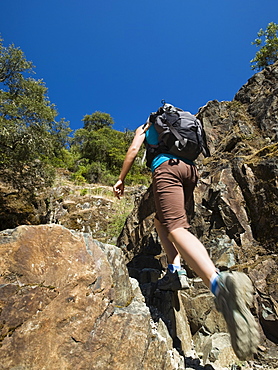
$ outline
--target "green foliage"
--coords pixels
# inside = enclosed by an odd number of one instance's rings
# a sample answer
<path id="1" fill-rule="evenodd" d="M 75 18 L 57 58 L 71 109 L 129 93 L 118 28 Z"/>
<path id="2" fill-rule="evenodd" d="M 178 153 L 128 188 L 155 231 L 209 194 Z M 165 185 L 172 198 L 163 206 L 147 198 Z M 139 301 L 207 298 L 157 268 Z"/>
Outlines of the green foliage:
<path id="1" fill-rule="evenodd" d="M 69 147 L 71 142 L 71 140 L 69 136 L 72 131 L 69 126 L 69 122 L 67 120 L 66 122 L 64 118 L 61 118 L 59 122 L 54 121 L 51 125 L 49 131 L 53 142 L 54 154 L 54 155 L 62 160 L 65 153 L 64 149 Z"/>
<path id="2" fill-rule="evenodd" d="M 123 132 L 117 131 L 109 127 L 103 127 L 99 129 L 90 131 L 84 128 L 76 131 L 72 143 L 72 150 L 80 155 L 80 159 L 78 162 L 78 166 L 84 166 L 84 162 L 86 169 L 81 172 L 88 182 L 93 183 L 102 183 L 108 185 L 113 185 L 116 181 L 120 172 L 122 164 L 126 154 L 126 152 L 133 138 L 134 133 L 129 131 Z M 126 179 L 126 184 L 143 183 L 149 183 L 149 178 L 150 176 L 145 166 L 141 163 L 144 152 L 143 147 L 139 153 L 137 158 L 131 170 Z M 77 173 L 80 170 L 76 169 Z"/>
<path id="3" fill-rule="evenodd" d="M 73 173 L 72 178 L 73 181 L 78 185 L 82 185 L 86 183 L 86 178 L 85 180 L 84 174 L 86 174 L 86 167 L 81 165 L 80 164 L 77 171 Z"/>
<path id="4" fill-rule="evenodd" d="M 59 151 L 58 155 L 51 159 L 51 165 L 52 165 L 56 168 L 64 168 L 74 171 L 76 161 L 79 159 L 79 155 L 70 149 L 68 149 L 65 147 Z"/>
<path id="5" fill-rule="evenodd" d="M 89 131 L 98 130 L 105 127 L 110 127 L 114 124 L 114 120 L 113 119 L 109 114 L 98 111 L 97 111 L 90 115 L 85 115 L 83 119 L 82 120 L 84 123 L 84 128 Z"/>
<path id="6" fill-rule="evenodd" d="M 262 28 L 257 34 L 258 38 L 252 43 L 261 49 L 256 53 L 255 58 L 250 61 L 250 63 L 255 63 L 251 67 L 252 70 L 260 70 L 272 64 L 278 60 L 278 24 L 272 22 L 268 24 L 268 25 L 265 31 Z"/>
<path id="7" fill-rule="evenodd" d="M 26 75 L 34 72 L 32 63 L 27 61 L 22 51 L 14 46 L 4 47 L 0 38 L 0 162 L 0 174 L 2 179 L 18 189 L 33 192 L 35 188 L 47 186 L 51 184 L 54 177 L 51 161 L 55 158 L 62 160 L 64 146 L 68 141 L 68 135 L 70 131 L 68 124 L 64 119 L 58 122 L 54 121 L 57 114 L 55 107 L 49 100 L 47 96 L 47 88 L 42 80 L 38 80 Z"/>
<path id="8" fill-rule="evenodd" d="M 31 72 L 33 66 L 32 62 L 27 61 L 23 53 L 19 48 L 15 48 L 13 44 L 4 49 L 2 41 L 4 40 L 0 38 L 0 78 L 0 83 L 5 82 L 10 82 L 15 81 L 21 78 L 21 72 Z"/>
<path id="9" fill-rule="evenodd" d="M 127 198 L 129 197 L 124 197 L 114 203 L 111 212 L 111 217 L 109 218 L 109 222 L 107 226 L 106 234 L 107 234 L 108 241 L 113 241 L 113 238 L 117 238 L 122 230 L 126 220 L 127 216 L 129 215 L 133 208 L 133 202 L 132 202 Z"/>
<path id="10" fill-rule="evenodd" d="M 93 162 L 88 166 L 88 170 L 86 174 L 86 178 L 88 182 L 93 183 L 100 183 L 112 186 L 115 182 L 115 178 L 106 167 L 106 164 L 98 161 L 97 162 Z"/>
<path id="11" fill-rule="evenodd" d="M 84 196 L 88 194 L 88 189 L 85 188 L 80 191 L 80 196 Z"/>

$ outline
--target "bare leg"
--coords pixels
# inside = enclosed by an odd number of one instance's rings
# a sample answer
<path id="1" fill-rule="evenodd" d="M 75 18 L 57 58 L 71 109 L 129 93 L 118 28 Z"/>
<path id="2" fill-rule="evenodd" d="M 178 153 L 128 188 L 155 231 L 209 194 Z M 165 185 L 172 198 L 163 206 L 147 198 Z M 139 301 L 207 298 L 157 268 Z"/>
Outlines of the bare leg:
<path id="1" fill-rule="evenodd" d="M 155 218 L 154 221 L 155 227 L 165 252 L 167 256 L 167 260 L 169 264 L 173 264 L 179 266 L 180 266 L 180 256 L 175 246 L 168 238 L 168 233 L 166 229 L 160 222 L 160 221 Z"/>
<path id="2" fill-rule="evenodd" d="M 186 229 L 182 228 L 178 228 L 169 233 L 168 237 L 171 242 L 175 244 L 175 245 L 182 257 L 189 265 L 195 272 L 199 276 L 200 276 L 207 287 L 210 287 L 210 279 L 215 272 L 216 268 L 210 258 L 205 248 L 201 242 L 191 233 Z"/>

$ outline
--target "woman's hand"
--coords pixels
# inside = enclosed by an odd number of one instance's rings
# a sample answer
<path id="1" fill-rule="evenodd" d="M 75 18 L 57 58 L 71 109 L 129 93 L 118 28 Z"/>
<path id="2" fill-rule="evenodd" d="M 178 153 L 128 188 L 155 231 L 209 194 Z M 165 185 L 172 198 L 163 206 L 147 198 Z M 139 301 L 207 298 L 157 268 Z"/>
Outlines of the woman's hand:
<path id="1" fill-rule="evenodd" d="M 113 191 L 115 196 L 119 199 L 120 199 L 120 195 L 121 197 L 124 193 L 124 182 L 122 180 L 118 180 L 114 186 L 113 187 Z"/>

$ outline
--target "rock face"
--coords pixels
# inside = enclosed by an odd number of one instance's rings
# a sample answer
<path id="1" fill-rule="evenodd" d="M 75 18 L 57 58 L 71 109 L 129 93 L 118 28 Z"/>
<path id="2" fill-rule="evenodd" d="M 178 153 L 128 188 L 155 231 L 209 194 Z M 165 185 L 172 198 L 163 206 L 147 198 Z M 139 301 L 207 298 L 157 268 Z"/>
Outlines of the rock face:
<path id="1" fill-rule="evenodd" d="M 278 113 L 277 109 L 278 103 L 278 88 L 277 84 L 278 76 L 278 66 L 277 62 L 275 64 L 266 68 L 261 72 L 254 75 L 238 92 L 235 97 L 236 100 L 247 105 L 248 112 L 255 120 L 257 126 L 261 131 L 262 135 L 266 138 L 270 138 L 272 142 L 278 140 Z"/>
<path id="2" fill-rule="evenodd" d="M 160 369 L 178 368 L 184 359 L 172 348 L 172 341 L 163 322 L 157 324 L 152 321 L 149 311 L 135 281 L 131 283 L 123 259 L 122 252 L 114 246 L 102 244 L 93 240 L 88 234 L 74 233 L 58 225 L 21 226 L 16 229 L 2 232 L 0 236 L 1 250 L 1 266 L 0 296 L 1 314 L 0 318 L 1 340 L 0 356 L 1 360 L 1 369 L 145 369 L 155 368 Z M 185 340 L 191 345 L 191 337 L 188 329 L 188 336 Z"/>
<path id="3" fill-rule="evenodd" d="M 156 290 L 156 282 L 166 268 L 167 262 L 153 225 L 154 207 L 151 187 L 138 197 L 115 246 L 101 243 L 105 238 L 105 222 L 111 215 L 112 201 L 87 195 L 74 199 L 68 188 L 60 186 L 53 200 L 36 204 L 36 212 L 24 200 L 17 206 L 12 194 L 0 196 L 2 210 L 10 198 L 7 217 L 0 209 L 0 222 L 9 229 L 0 233 L 0 292 L 1 368 L 6 369 L 151 369 L 237 369 L 241 368 L 231 348 L 224 320 L 216 310 L 211 293 L 185 264 L 192 286 L 186 291 L 175 293 Z M 205 127 L 212 157 L 198 160 L 200 179 L 195 192 L 195 214 L 191 223 L 193 233 L 204 243 L 219 270 L 231 269 L 246 272 L 253 282 L 255 290 L 253 312 L 260 325 L 261 342 L 254 360 L 241 364 L 246 369 L 278 369 L 278 257 L 277 186 L 278 160 L 277 126 L 278 112 L 278 62 L 251 78 L 239 91 L 232 102 L 211 101 L 197 112 Z M 20 226 L 13 230 L 8 228 L 24 223 L 35 224 L 39 226 Z"/>

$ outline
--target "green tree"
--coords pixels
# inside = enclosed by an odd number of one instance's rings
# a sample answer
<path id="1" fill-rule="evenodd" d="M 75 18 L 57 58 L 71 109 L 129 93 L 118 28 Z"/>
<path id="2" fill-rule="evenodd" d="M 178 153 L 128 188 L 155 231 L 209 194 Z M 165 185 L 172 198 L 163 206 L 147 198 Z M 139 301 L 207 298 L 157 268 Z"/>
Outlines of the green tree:
<path id="1" fill-rule="evenodd" d="M 42 80 L 36 80 L 29 75 L 34 72 L 32 62 L 27 61 L 22 51 L 14 46 L 4 47 L 2 38 L 0 41 L 0 173 L 1 179 L 21 190 L 27 190 L 32 193 L 37 187 L 50 185 L 53 179 L 53 173 L 50 161 L 59 154 L 67 141 L 67 137 L 70 131 L 68 124 L 64 119 L 58 122 L 54 121 L 57 114 L 55 107 L 49 100 L 47 96 L 47 88 Z"/>
<path id="2" fill-rule="evenodd" d="M 55 156 L 59 158 L 63 156 L 64 150 L 65 148 L 69 148 L 72 140 L 69 135 L 72 131 L 69 126 L 69 122 L 67 121 L 63 118 L 61 118 L 58 122 L 54 121 L 50 128 L 49 132 L 50 132 L 53 143 Z"/>
<path id="3" fill-rule="evenodd" d="M 255 45 L 261 49 L 256 53 L 255 58 L 249 62 L 254 64 L 250 66 L 252 70 L 261 70 L 266 67 L 272 64 L 278 60 L 278 24 L 272 22 L 268 24 L 268 25 L 265 31 L 262 28 L 257 34 L 258 38 L 256 38 L 252 45 Z"/>
<path id="4" fill-rule="evenodd" d="M 99 182 L 108 185 L 112 185 L 116 180 L 119 174 L 127 150 L 133 138 L 134 134 L 129 131 L 123 132 L 117 131 L 109 127 L 104 127 L 100 129 L 91 131 L 84 128 L 76 131 L 73 140 L 72 151 L 79 152 L 80 156 L 77 162 L 78 166 L 75 170 L 78 175 L 80 170 L 82 166 L 82 176 L 89 182 Z M 142 148 L 126 180 L 126 184 L 136 183 L 140 182 L 145 184 L 148 180 L 149 176 L 145 176 L 148 172 L 146 168 L 142 163 L 142 159 L 144 152 L 143 148 Z"/>
<path id="5" fill-rule="evenodd" d="M 107 113 L 97 111 L 90 115 L 85 115 L 83 119 L 82 120 L 84 123 L 84 128 L 89 131 L 93 131 L 98 130 L 105 127 L 111 127 L 114 123 L 114 121 L 112 117 Z"/>
<path id="6" fill-rule="evenodd" d="M 105 166 L 106 169 L 112 172 L 116 172 L 116 169 L 119 169 L 125 156 L 125 152 L 127 148 L 127 144 L 125 140 L 125 134 L 122 132 L 114 130 L 110 127 L 104 127 L 97 130 L 89 131 L 86 129 L 80 129 L 76 131 L 74 137 L 73 142 L 76 147 L 78 147 L 81 159 L 85 158 L 90 160 L 90 163 L 96 162 L 101 163 Z"/>

